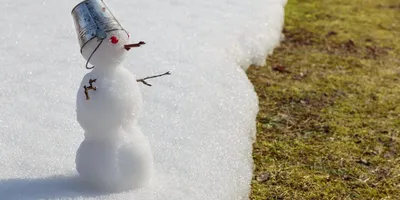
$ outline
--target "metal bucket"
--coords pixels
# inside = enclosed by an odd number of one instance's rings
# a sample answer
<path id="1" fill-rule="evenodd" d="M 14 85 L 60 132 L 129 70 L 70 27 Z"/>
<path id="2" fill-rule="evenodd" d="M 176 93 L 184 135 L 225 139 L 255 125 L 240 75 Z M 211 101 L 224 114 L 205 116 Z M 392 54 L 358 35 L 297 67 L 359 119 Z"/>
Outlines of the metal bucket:
<path id="1" fill-rule="evenodd" d="M 107 32 L 118 30 L 125 30 L 111 12 L 102 0 L 85 0 L 73 8 L 71 14 L 72 14 L 78 39 L 80 46 L 80 51 L 82 52 L 83 47 L 90 41 L 95 38 L 102 40 L 107 38 Z"/>

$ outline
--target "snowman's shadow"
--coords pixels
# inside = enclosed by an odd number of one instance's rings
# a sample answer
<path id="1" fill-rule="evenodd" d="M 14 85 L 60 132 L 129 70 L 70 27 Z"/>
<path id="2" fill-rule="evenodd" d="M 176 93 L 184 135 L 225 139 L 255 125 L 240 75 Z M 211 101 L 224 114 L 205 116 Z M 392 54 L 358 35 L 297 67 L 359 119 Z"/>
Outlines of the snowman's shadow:
<path id="1" fill-rule="evenodd" d="M 30 199 L 28 200 L 51 199 L 68 198 L 89 197 L 93 197 L 104 196 L 108 194 L 96 191 L 89 187 L 79 180 L 79 178 L 74 176 L 67 177 L 65 176 L 54 176 L 52 177 L 33 179 L 12 179 L 0 180 L 0 199 L 15 200 L 22 199 L 20 200 Z"/>

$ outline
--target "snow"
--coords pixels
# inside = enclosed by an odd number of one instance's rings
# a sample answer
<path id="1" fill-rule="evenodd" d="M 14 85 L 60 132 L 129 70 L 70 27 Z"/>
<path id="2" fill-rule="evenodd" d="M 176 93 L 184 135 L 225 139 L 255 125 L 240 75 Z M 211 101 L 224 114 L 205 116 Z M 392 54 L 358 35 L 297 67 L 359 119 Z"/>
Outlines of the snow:
<path id="1" fill-rule="evenodd" d="M 251 151 L 255 132 L 255 118 L 258 110 L 256 94 L 244 71 L 252 63 L 263 64 L 266 56 L 279 44 L 283 22 L 285 0 L 258 0 L 248 1 L 234 0 L 200 1 L 167 0 L 127 1 L 110 0 L 105 2 L 126 30 L 131 33 L 132 43 L 141 40 L 147 42 L 143 47 L 130 50 L 123 65 L 138 78 L 170 71 L 172 75 L 149 81 L 154 87 L 140 86 L 144 102 L 143 112 L 138 122 L 143 132 L 148 138 L 153 152 L 155 169 L 154 182 L 150 187 L 137 190 L 113 194 L 97 192 L 78 181 L 75 166 L 75 155 L 85 133 L 76 120 L 76 95 L 83 77 L 89 71 L 84 68 L 85 60 L 81 57 L 70 11 L 79 1 L 56 1 L 44 0 L 35 2 L 24 0 L 3 0 L 0 10 L 0 66 L 2 70 L 0 79 L 0 199 L 126 199 L 145 200 L 178 199 L 193 200 L 198 199 L 217 200 L 248 199 L 252 169 Z"/>
<path id="2" fill-rule="evenodd" d="M 130 44 L 128 34 L 123 30 L 108 31 L 108 37 L 99 42 L 96 37 L 84 45 L 82 53 L 86 60 L 90 58 L 90 63 L 96 67 L 84 77 L 77 95 L 77 120 L 85 131 L 85 138 L 78 149 L 76 159 L 76 168 L 82 182 L 100 191 L 117 192 L 149 186 L 154 172 L 152 151 L 149 142 L 137 122 L 143 110 L 143 102 L 138 82 L 128 69 L 120 66 L 127 54 L 124 45 Z M 87 90 L 90 85 L 92 90 Z M 97 3 L 101 1 L 91 1 Z M 91 58 L 92 52 L 95 52 Z"/>

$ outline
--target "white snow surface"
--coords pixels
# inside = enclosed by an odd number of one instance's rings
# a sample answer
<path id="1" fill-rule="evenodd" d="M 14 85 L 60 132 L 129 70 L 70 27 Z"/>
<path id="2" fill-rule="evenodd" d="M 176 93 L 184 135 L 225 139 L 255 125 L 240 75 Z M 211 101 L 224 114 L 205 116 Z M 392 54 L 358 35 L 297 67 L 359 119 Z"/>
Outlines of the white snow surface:
<path id="1" fill-rule="evenodd" d="M 252 163 L 251 154 L 255 131 L 255 120 L 258 109 L 256 94 L 244 71 L 251 64 L 263 64 L 266 56 L 279 44 L 283 22 L 285 0 L 212 0 L 203 1 L 163 0 L 130 1 L 110 0 L 104 1 L 124 27 L 131 33 L 132 42 L 142 40 L 148 43 L 140 48 L 130 50 L 123 65 L 138 78 L 170 71 L 172 75 L 149 81 L 154 87 L 140 86 L 144 102 L 143 112 L 138 122 L 144 134 L 148 137 L 154 155 L 155 180 L 150 187 L 137 190 L 111 194 L 97 192 L 78 181 L 75 166 L 75 154 L 85 134 L 76 119 L 76 95 L 83 77 L 88 71 L 84 67 L 85 61 L 80 54 L 79 47 L 70 12 L 79 0 L 53 1 L 3 0 L 0 9 L 0 70 L 0 169 L 0 199 L 63 199 L 176 200 L 225 200 L 248 199 L 252 174 Z"/>

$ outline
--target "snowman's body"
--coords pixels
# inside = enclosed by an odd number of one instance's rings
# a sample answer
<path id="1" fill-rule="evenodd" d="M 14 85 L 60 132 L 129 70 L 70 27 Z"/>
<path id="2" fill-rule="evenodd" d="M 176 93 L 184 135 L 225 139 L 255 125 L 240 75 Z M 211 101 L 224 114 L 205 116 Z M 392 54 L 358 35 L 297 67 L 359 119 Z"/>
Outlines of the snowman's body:
<path id="1" fill-rule="evenodd" d="M 141 113 L 143 103 L 139 87 L 135 77 L 125 68 L 120 65 L 124 58 L 126 51 L 123 47 L 124 44 L 128 44 L 129 38 L 125 31 L 117 30 L 108 33 L 108 36 L 93 55 L 89 62 L 96 67 L 90 73 L 86 74 L 82 81 L 80 88 L 77 95 L 77 119 L 79 123 L 85 131 L 85 138 L 78 149 L 76 157 L 76 168 L 81 177 L 86 181 L 103 190 L 112 191 L 118 191 L 143 187 L 147 186 L 150 182 L 153 170 L 153 158 L 149 142 L 137 124 L 138 118 Z M 82 54 L 86 60 L 98 45 L 97 39 L 93 39 L 83 47 Z M 89 80 L 94 80 L 93 85 L 97 89 L 88 91 L 89 101 L 86 96 L 84 86 L 89 86 Z M 110 37 L 115 37 L 113 42 Z M 118 42 L 114 43 L 117 37 Z"/>

